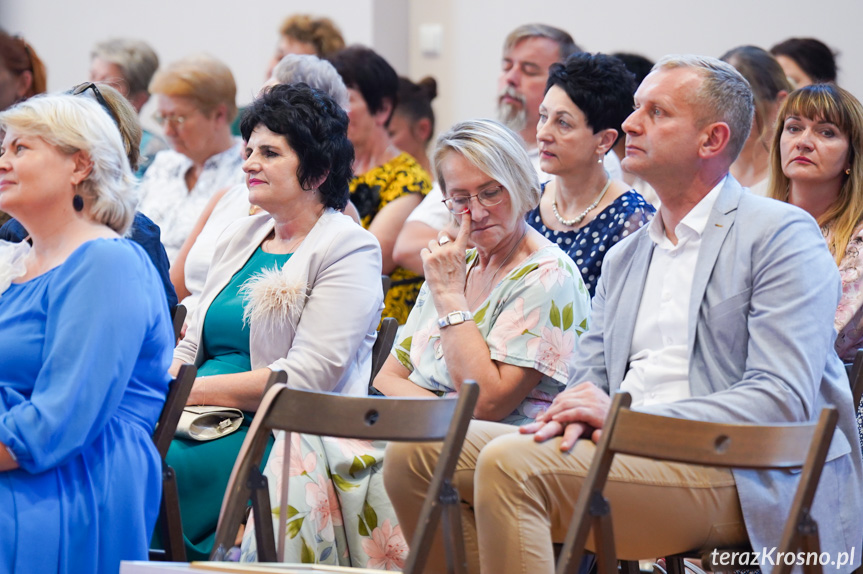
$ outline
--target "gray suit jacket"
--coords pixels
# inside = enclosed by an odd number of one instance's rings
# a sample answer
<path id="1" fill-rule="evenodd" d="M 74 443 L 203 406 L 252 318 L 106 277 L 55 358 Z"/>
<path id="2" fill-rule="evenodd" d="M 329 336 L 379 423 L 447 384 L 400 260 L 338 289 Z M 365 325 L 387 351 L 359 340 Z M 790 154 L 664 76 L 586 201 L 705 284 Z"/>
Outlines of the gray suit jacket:
<path id="1" fill-rule="evenodd" d="M 641 409 L 661 415 L 721 422 L 778 423 L 815 420 L 824 404 L 839 408 L 839 421 L 812 510 L 819 525 L 822 551 L 835 553 L 857 547 L 853 557 L 859 565 L 863 540 L 863 471 L 856 421 L 847 377 L 833 346 L 836 334 L 832 324 L 841 288 L 839 274 L 816 223 L 807 213 L 793 206 L 747 193 L 729 174 L 713 208 L 703 235 L 691 293 L 688 339 L 691 399 Z M 618 389 L 627 371 L 633 332 L 654 245 L 645 228 L 617 244 L 606 256 L 593 307 L 590 331 L 579 342 L 577 366 L 569 385 L 589 380 L 613 394 Z M 797 482 L 796 473 L 780 472 L 733 471 L 748 532 L 754 550 L 777 546 Z"/>

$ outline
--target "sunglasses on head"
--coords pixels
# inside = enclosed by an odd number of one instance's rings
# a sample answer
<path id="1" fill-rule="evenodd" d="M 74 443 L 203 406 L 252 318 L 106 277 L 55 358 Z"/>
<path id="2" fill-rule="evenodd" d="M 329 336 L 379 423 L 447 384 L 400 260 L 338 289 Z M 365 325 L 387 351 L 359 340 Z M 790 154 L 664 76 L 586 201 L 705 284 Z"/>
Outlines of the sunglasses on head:
<path id="1" fill-rule="evenodd" d="M 96 84 L 92 82 L 84 82 L 74 87 L 66 93 L 73 95 L 79 95 L 83 94 L 88 90 L 92 90 L 96 100 L 118 126 L 119 126 L 119 122 L 115 116 L 113 111 L 104 98 L 101 92 Z"/>

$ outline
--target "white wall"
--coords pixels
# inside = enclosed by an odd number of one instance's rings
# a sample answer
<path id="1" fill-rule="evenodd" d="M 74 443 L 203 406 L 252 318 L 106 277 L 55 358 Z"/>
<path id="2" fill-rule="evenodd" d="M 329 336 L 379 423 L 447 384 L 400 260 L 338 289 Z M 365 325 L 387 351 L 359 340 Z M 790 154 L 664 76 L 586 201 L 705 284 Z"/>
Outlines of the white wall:
<path id="1" fill-rule="evenodd" d="M 754 44 L 766 48 L 791 36 L 815 36 L 839 51 L 840 84 L 863 98 L 863 43 L 858 38 L 863 19 L 863 1 L 855 0 L 723 0 L 712 2 L 689 0 L 619 0 L 611 2 L 576 0 L 498 0 L 493 3 L 481 0 L 411 0 L 411 50 L 410 71 L 414 80 L 431 73 L 438 81 L 440 98 L 435 102 L 439 131 L 456 121 L 480 116 L 493 117 L 502 42 L 509 31 L 523 23 L 540 22 L 566 29 L 585 50 L 608 52 L 625 51 L 638 52 L 654 60 L 666 54 L 685 52 L 719 56 L 728 49 L 743 44 Z M 444 26 L 444 53 L 436 59 L 420 55 L 418 47 L 419 25 L 438 22 Z"/>
<path id="2" fill-rule="evenodd" d="M 205 51 L 221 59 L 231 68 L 238 85 L 238 103 L 244 104 L 250 101 L 264 80 L 267 64 L 275 48 L 279 27 L 285 16 L 299 12 L 329 16 L 340 27 L 348 43 L 360 43 L 374 46 L 402 73 L 407 73 L 407 4 L 399 0 L 330 0 L 314 3 L 291 0 L 255 0 L 240 2 L 225 0 L 149 0 L 145 2 L 122 0 L 0 0 L 0 27 L 11 33 L 20 33 L 33 45 L 48 67 L 49 90 L 61 90 L 87 79 L 90 49 L 94 43 L 115 36 L 136 37 L 147 41 L 155 48 L 163 64 L 190 54 Z"/>
<path id="3" fill-rule="evenodd" d="M 863 97 L 863 43 L 857 39 L 863 16 L 863 0 L 725 0 L 703 3 L 692 0 L 618 0 L 614 2 L 575 0 L 498 0 L 493 3 L 483 0 L 326 0 L 313 3 L 296 0 L 151 0 L 145 3 L 113 0 L 0 0 L 0 28 L 26 36 L 49 66 L 49 89 L 66 89 L 87 77 L 89 49 L 94 42 L 113 36 L 139 37 L 152 43 L 164 63 L 197 51 L 207 51 L 224 60 L 232 68 L 238 83 L 240 104 L 248 102 L 262 81 L 265 68 L 276 41 L 278 26 L 285 15 L 301 11 L 330 17 L 341 27 L 348 43 L 365 43 L 380 51 L 398 71 L 415 79 L 431 74 L 438 80 L 439 96 L 435 103 L 439 131 L 464 118 L 493 115 L 501 46 L 508 31 L 522 23 L 538 21 L 566 28 L 583 48 L 593 51 L 636 51 L 654 59 L 671 52 L 692 52 L 717 56 L 729 48 L 746 43 L 768 47 L 788 37 L 812 35 L 823 40 L 840 52 L 840 84 Z M 443 53 L 437 57 L 425 57 L 419 51 L 419 27 L 426 22 L 443 25 Z"/>

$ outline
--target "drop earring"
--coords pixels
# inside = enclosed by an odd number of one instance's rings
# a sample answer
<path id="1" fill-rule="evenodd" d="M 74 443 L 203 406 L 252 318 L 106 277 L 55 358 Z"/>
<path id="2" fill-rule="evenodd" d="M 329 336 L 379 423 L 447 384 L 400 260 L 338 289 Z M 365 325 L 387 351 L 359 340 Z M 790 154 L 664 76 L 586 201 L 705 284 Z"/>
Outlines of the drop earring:
<path id="1" fill-rule="evenodd" d="M 84 204 L 83 197 L 77 193 L 77 185 L 75 185 L 75 193 L 73 196 L 73 202 L 72 200 L 73 207 L 76 212 L 81 212 L 84 208 Z"/>

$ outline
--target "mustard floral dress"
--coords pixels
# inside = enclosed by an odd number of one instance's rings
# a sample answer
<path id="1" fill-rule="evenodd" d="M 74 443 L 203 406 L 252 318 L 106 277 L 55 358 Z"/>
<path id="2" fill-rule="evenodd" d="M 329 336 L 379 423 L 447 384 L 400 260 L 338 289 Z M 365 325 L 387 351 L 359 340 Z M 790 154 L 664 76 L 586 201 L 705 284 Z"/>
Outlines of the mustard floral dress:
<path id="1" fill-rule="evenodd" d="M 363 227 L 367 229 L 378 212 L 390 202 L 410 193 L 415 193 L 425 196 L 431 189 L 431 180 L 427 172 L 408 153 L 402 153 L 388 162 L 354 178 L 350 184 L 351 199 L 359 213 Z M 400 324 L 404 324 L 416 300 L 423 278 L 404 268 L 398 267 L 390 275 L 392 286 L 385 300 L 384 317 L 395 317 Z"/>

